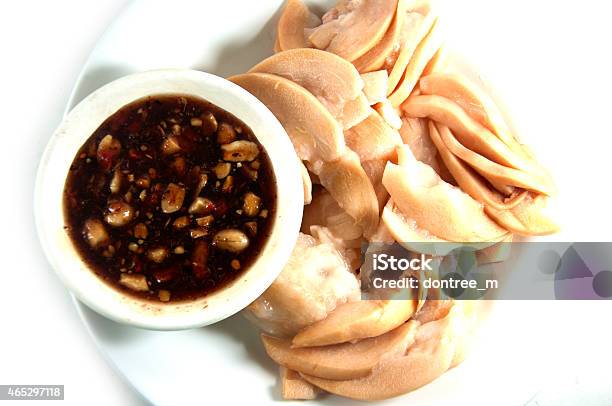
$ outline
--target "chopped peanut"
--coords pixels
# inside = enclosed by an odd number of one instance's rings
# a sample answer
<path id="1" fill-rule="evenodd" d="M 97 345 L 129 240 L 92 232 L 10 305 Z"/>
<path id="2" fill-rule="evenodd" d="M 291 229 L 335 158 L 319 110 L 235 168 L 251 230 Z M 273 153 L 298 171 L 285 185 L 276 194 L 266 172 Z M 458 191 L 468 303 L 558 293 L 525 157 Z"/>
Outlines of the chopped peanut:
<path id="1" fill-rule="evenodd" d="M 96 219 L 90 219 L 85 222 L 83 229 L 83 233 L 87 241 L 91 247 L 96 248 L 109 242 L 109 237 L 107 232 L 102 222 Z"/>
<path id="2" fill-rule="evenodd" d="M 222 145 L 231 143 L 231 142 L 235 141 L 236 137 L 236 133 L 233 127 L 229 124 L 225 123 L 221 123 L 217 131 L 217 142 Z"/>
<path id="3" fill-rule="evenodd" d="M 225 178 L 222 188 L 222 192 L 225 193 L 231 193 L 233 189 L 234 185 L 234 177 L 230 175 Z"/>
<path id="4" fill-rule="evenodd" d="M 202 197 L 197 197 L 194 201 L 190 206 L 188 210 L 190 214 L 206 214 L 211 213 L 214 207 L 214 203 L 209 199 Z"/>
<path id="5" fill-rule="evenodd" d="M 217 178 L 222 179 L 228 176 L 231 170 L 231 164 L 227 162 L 219 162 L 213 169 Z"/>
<path id="6" fill-rule="evenodd" d="M 134 237 L 138 239 L 146 239 L 148 235 L 148 230 L 145 224 L 141 223 L 139 223 L 134 226 Z"/>
<path id="7" fill-rule="evenodd" d="M 145 275 L 139 274 L 133 274 L 121 273 L 119 283 L 133 290 L 138 291 L 148 291 L 149 287 L 147 283 Z"/>
<path id="8" fill-rule="evenodd" d="M 259 154 L 259 147 L 254 143 L 250 141 L 239 140 L 225 145 L 221 145 L 221 148 L 224 160 L 233 162 L 248 161 L 253 161 Z"/>
<path id="9" fill-rule="evenodd" d="M 170 183 L 162 196 L 161 206 L 164 213 L 173 213 L 177 211 L 182 207 L 185 195 L 185 190 L 184 188 L 173 183 Z"/>
<path id="10" fill-rule="evenodd" d="M 170 301 L 171 295 L 170 291 L 162 289 L 160 291 L 159 289 L 158 296 L 159 300 L 163 302 L 167 302 Z"/>
<path id="11" fill-rule="evenodd" d="M 173 225 L 175 228 L 180 229 L 187 227 L 189 224 L 189 218 L 186 216 L 182 216 L 173 221 Z"/>
<path id="12" fill-rule="evenodd" d="M 247 192 L 243 198 L 243 211 L 247 216 L 252 217 L 256 216 L 260 212 L 261 200 L 258 196 L 251 192 Z"/>
<path id="13" fill-rule="evenodd" d="M 168 254 L 168 249 L 164 247 L 157 247 L 155 248 L 149 249 L 147 252 L 147 258 L 152 261 L 157 263 L 161 263 L 167 258 Z"/>

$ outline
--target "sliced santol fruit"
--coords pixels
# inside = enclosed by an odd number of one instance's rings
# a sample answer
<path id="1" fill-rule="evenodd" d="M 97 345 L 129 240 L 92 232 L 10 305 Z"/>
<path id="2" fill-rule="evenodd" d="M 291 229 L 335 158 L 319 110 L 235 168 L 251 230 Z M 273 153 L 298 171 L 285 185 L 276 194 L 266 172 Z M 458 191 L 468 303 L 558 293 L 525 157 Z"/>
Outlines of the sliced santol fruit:
<path id="1" fill-rule="evenodd" d="M 301 231 L 310 235 L 312 226 L 319 226 L 332 227 L 339 224 L 338 219 L 342 219 L 346 220 L 347 216 L 352 219 L 338 204 L 327 190 L 320 188 L 314 195 L 311 204 L 304 208 Z M 348 240 L 356 239 L 362 235 L 363 231 L 361 227 L 356 225 L 353 218 L 349 231 L 348 226 L 342 230 L 346 233 L 343 237 Z"/>
<path id="2" fill-rule="evenodd" d="M 304 195 L 304 205 L 309 205 L 312 201 L 312 182 L 309 174 L 307 169 L 304 164 L 300 161 L 299 163 L 301 171 L 300 171 L 302 179 Z"/>
<path id="3" fill-rule="evenodd" d="M 420 91 L 424 94 L 441 96 L 453 101 L 463 108 L 471 117 L 495 134 L 508 146 L 515 152 L 520 154 L 525 155 L 523 149 L 511 132 L 501 113 L 491 98 L 477 86 L 469 81 L 462 75 L 447 73 L 431 73 L 421 78 L 419 82 Z"/>
<path id="4" fill-rule="evenodd" d="M 429 134 L 446 166 L 457 182 L 462 189 L 476 200 L 488 206 L 501 210 L 509 209 L 517 205 L 526 195 L 527 191 L 519 192 L 517 195 L 507 199 L 497 191 L 491 189 L 484 179 L 453 154 L 451 152 L 443 141 L 440 136 L 440 132 L 450 131 L 447 127 L 440 124 L 436 125 L 430 121 L 429 126 L 430 130 Z"/>
<path id="5" fill-rule="evenodd" d="M 348 264 L 351 270 L 357 270 L 362 266 L 361 253 L 361 247 L 365 239 L 361 238 L 362 232 L 354 239 L 347 239 L 343 233 L 344 230 L 340 227 L 346 226 L 349 229 L 354 226 L 354 220 L 348 218 L 352 223 L 347 223 L 334 227 L 334 231 L 330 228 L 319 226 L 311 226 L 310 231 L 311 235 L 322 243 L 333 245 L 339 251 L 340 251 Z"/>
<path id="6" fill-rule="evenodd" d="M 396 241 L 410 252 L 415 252 L 437 256 L 443 256 L 455 249 L 461 247 L 461 244 L 442 239 L 435 236 L 426 230 L 419 227 L 415 220 L 411 219 L 399 210 L 391 198 L 383 210 L 381 220 Z M 480 250 L 485 250 L 500 243 L 494 241 L 469 245 Z"/>
<path id="7" fill-rule="evenodd" d="M 367 161 L 375 159 L 393 160 L 396 148 L 403 143 L 398 132 L 390 127 L 375 110 L 371 109 L 368 118 L 348 130 L 344 133 L 347 146 L 358 155 L 361 161 Z"/>
<path id="8" fill-rule="evenodd" d="M 362 92 L 356 99 L 347 102 L 344 106 L 341 116 L 337 118 L 339 122 L 344 129 L 349 129 L 366 119 L 370 113 L 370 107 L 367 99 Z"/>
<path id="9" fill-rule="evenodd" d="M 526 236 L 536 236 L 553 234 L 559 231 L 559 226 L 551 219 L 545 211 L 547 200 L 546 196 L 529 193 L 517 206 L 509 210 L 500 210 L 490 207 L 485 207 L 486 213 L 499 224 L 514 233 Z"/>
<path id="10" fill-rule="evenodd" d="M 420 118 L 412 118 L 402 117 L 402 126 L 399 131 L 404 144 L 408 146 L 414 157 L 418 160 L 428 165 L 445 181 L 451 184 L 456 184 L 455 180 L 440 158 L 437 150 L 430 137 L 428 127 L 428 120 Z M 398 163 L 402 166 L 402 151 L 398 151 Z"/>
<path id="11" fill-rule="evenodd" d="M 468 164 L 489 181 L 499 184 L 508 185 L 543 193 L 548 195 L 555 194 L 555 187 L 550 183 L 550 179 L 540 177 L 534 174 L 511 168 L 506 167 L 490 160 L 483 156 L 478 154 L 462 145 L 455 137 L 448 127 L 442 125 L 438 134 L 450 152 Z"/>
<path id="12" fill-rule="evenodd" d="M 359 282 L 351 271 L 342 252 L 331 244 L 322 242 L 309 235 L 300 233 L 294 250 L 279 276 L 262 295 L 247 307 L 244 314 L 258 325 L 262 330 L 271 335 L 290 337 L 305 327 L 323 319 L 339 305 L 348 302 L 359 300 L 360 294 Z"/>
<path id="13" fill-rule="evenodd" d="M 299 373 L 288 369 L 282 366 L 279 367 L 281 386 L 281 396 L 286 400 L 310 400 L 315 399 L 321 390 L 303 379 Z"/>
<path id="14" fill-rule="evenodd" d="M 409 97 L 412 92 L 425 68 L 442 44 L 442 37 L 438 23 L 436 20 L 428 33 L 419 44 L 415 50 L 397 87 L 389 96 L 389 100 L 393 106 L 398 107 Z"/>
<path id="15" fill-rule="evenodd" d="M 360 163 L 359 158 L 353 151 L 349 150 L 340 158 L 332 162 L 317 162 L 311 163 L 311 171 L 317 175 L 321 183 L 329 192 L 339 205 L 343 209 L 363 228 L 366 237 L 375 231 L 379 220 L 379 210 L 378 203 L 374 189 Z M 357 200 L 355 196 L 361 197 Z"/>
<path id="16" fill-rule="evenodd" d="M 340 0 L 336 6 L 328 11 L 322 18 L 322 25 L 310 30 L 305 30 L 309 32 L 308 39 L 316 48 L 325 50 L 334 53 L 351 62 L 362 56 L 377 44 L 387 31 L 395 14 L 397 7 L 398 0 L 369 0 L 365 1 L 345 0 Z"/>
<path id="17" fill-rule="evenodd" d="M 409 10 L 404 20 L 399 46 L 399 53 L 389 56 L 386 61 L 385 66 L 390 72 L 387 94 L 391 94 L 397 87 L 405 73 L 406 69 L 410 62 L 418 46 L 430 31 L 437 18 L 434 12 L 427 5 L 421 9 Z"/>
<path id="18" fill-rule="evenodd" d="M 378 71 L 370 72 L 362 74 L 361 77 L 364 83 L 363 91 L 370 105 L 373 105 L 386 100 L 386 93 L 388 78 L 388 74 L 386 70 L 380 70 Z"/>
<path id="19" fill-rule="evenodd" d="M 453 299 L 442 299 L 438 297 L 428 297 L 424 305 L 415 315 L 413 319 L 423 324 L 442 319 L 446 317 L 456 303 Z"/>
<path id="20" fill-rule="evenodd" d="M 293 348 L 323 346 L 348 342 L 356 340 L 379 336 L 392 330 L 405 323 L 415 312 L 417 302 L 412 300 L 391 299 L 393 300 L 362 300 L 340 305 L 330 313 L 326 318 L 303 329 L 293 338 L 292 343 Z"/>
<path id="21" fill-rule="evenodd" d="M 446 49 L 442 44 L 428 63 L 423 71 L 423 75 L 429 75 L 435 72 L 443 71 L 446 65 L 446 58 L 447 54 Z"/>
<path id="22" fill-rule="evenodd" d="M 268 73 L 283 77 L 303 87 L 315 96 L 342 125 L 344 120 L 344 111 L 346 104 L 355 100 L 361 95 L 361 91 L 364 87 L 364 83 L 358 72 L 352 64 L 334 54 L 316 49 L 302 48 L 304 49 L 294 49 L 276 54 L 264 60 L 252 68 L 249 72 L 260 73 Z"/>
<path id="23" fill-rule="evenodd" d="M 439 72 L 444 70 L 446 65 L 446 48 L 442 45 L 434 55 L 425 67 L 422 73 L 421 77 L 429 75 L 435 72 Z M 420 87 L 420 79 L 411 94 L 415 96 L 422 94 Z"/>
<path id="24" fill-rule="evenodd" d="M 368 72 L 378 70 L 384 67 L 386 58 L 393 52 L 395 47 L 397 47 L 401 37 L 402 29 L 406 15 L 407 7 L 413 0 L 399 0 L 396 12 L 389 28 L 381 40 L 371 49 L 353 62 L 358 71 L 363 72 Z"/>
<path id="25" fill-rule="evenodd" d="M 305 160 L 322 159 L 330 161 L 339 158 L 345 150 L 344 139 L 341 128 L 336 121 L 327 110 L 312 94 L 302 87 L 284 78 L 275 75 L 259 73 L 250 73 L 233 76 L 229 79 L 255 96 L 269 108 L 286 130 L 300 159 Z"/>
<path id="26" fill-rule="evenodd" d="M 386 165 L 387 159 L 377 159 L 373 160 L 360 162 L 371 183 L 374 187 L 375 192 L 377 197 L 380 210 L 384 207 L 387 202 L 389 195 L 388 193 L 382 184 L 382 179 Z"/>
<path id="27" fill-rule="evenodd" d="M 262 340 L 267 354 L 278 364 L 301 373 L 331 380 L 342 380 L 360 378 L 368 375 L 384 356 L 403 355 L 408 347 L 413 342 L 419 322 L 410 321 L 380 336 L 364 339 L 354 343 L 344 343 L 318 347 L 292 348 L 290 340 L 275 338 L 270 336 L 262 335 Z"/>
<path id="28" fill-rule="evenodd" d="M 399 131 L 399 132 L 404 144 L 408 146 L 414 156 L 417 160 L 434 167 L 436 157 L 438 152 L 429 135 L 428 122 L 426 119 L 418 118 L 408 118 L 404 117 L 402 120 L 403 124 Z"/>
<path id="29" fill-rule="evenodd" d="M 478 326 L 478 322 L 482 318 L 482 314 L 484 305 L 484 301 L 466 300 L 458 304 L 462 312 L 461 317 L 453 322 L 451 332 L 451 338 L 455 347 L 452 361 L 449 368 L 454 368 L 466 359 L 471 349 L 474 335 Z"/>
<path id="30" fill-rule="evenodd" d="M 456 242 L 478 242 L 497 241 L 505 235 L 506 231 L 500 227 L 485 214 L 482 205 L 459 189 L 443 181 L 430 167 L 414 159 L 403 166 L 388 163 L 383 177 L 383 182 L 400 211 L 416 221 L 419 227 L 427 230 L 434 235 L 440 238 Z"/>
<path id="31" fill-rule="evenodd" d="M 370 237 L 369 241 L 375 243 L 384 243 L 391 244 L 395 241 L 385 224 L 381 221 L 378 228 L 374 234 Z M 417 308 L 418 311 L 418 305 Z"/>
<path id="32" fill-rule="evenodd" d="M 363 230 L 360 226 L 356 224 L 354 219 L 345 212 L 344 211 L 334 216 L 328 216 L 325 224 L 331 233 L 336 236 L 340 236 L 345 242 L 358 240 L 363 234 Z M 311 228 L 311 234 L 312 232 L 312 226 Z"/>
<path id="33" fill-rule="evenodd" d="M 321 24 L 321 19 L 309 10 L 307 6 L 300 0 L 288 0 L 286 5 L 280 17 L 277 28 L 277 37 L 280 50 L 288 50 L 296 48 L 304 48 L 312 46 L 305 35 L 305 29 L 313 28 Z"/>
<path id="34" fill-rule="evenodd" d="M 392 199 L 389 199 L 382 213 L 381 220 L 395 241 L 411 252 L 417 252 L 430 255 L 446 255 L 455 248 L 450 241 L 438 238 L 430 233 L 426 230 L 419 228 L 415 221 L 407 217 L 397 208 Z"/>
<path id="35" fill-rule="evenodd" d="M 368 376 L 358 379 L 337 381 L 319 378 L 304 374 L 301 375 L 314 385 L 331 393 L 355 399 L 369 401 L 386 399 L 412 391 L 432 381 L 444 373 L 452 364 L 455 352 L 455 345 L 453 341 L 453 318 L 461 317 L 460 313 L 455 312 L 453 308 L 452 314 L 442 319 L 419 326 L 414 344 L 409 347 L 406 355 L 398 357 L 391 357 L 382 361 Z"/>
<path id="36" fill-rule="evenodd" d="M 331 228 L 320 226 L 312 226 L 310 230 L 313 237 L 322 242 L 334 245 L 339 251 L 342 251 L 345 257 L 351 266 L 350 270 L 357 270 L 361 265 L 361 261 L 359 257 L 359 252 L 363 239 L 360 234 L 357 238 L 351 239 L 345 239 L 342 233 L 337 231 L 333 232 Z"/>
<path id="37" fill-rule="evenodd" d="M 505 166 L 528 171 L 533 169 L 533 164 L 529 162 L 523 157 L 514 153 L 508 146 L 486 128 L 472 118 L 458 105 L 452 101 L 441 96 L 429 95 L 411 96 L 401 107 L 406 115 L 413 118 L 423 118 L 427 117 L 450 128 L 461 143 L 466 147 L 475 152 L 480 154 L 497 163 Z"/>
<path id="38" fill-rule="evenodd" d="M 401 118 L 396 109 L 391 105 L 389 101 L 385 99 L 385 100 L 381 102 L 374 105 L 373 107 L 385 121 L 389 126 L 398 131 L 402 126 L 403 123 Z"/>
<path id="39" fill-rule="evenodd" d="M 274 53 L 278 53 L 282 51 L 282 48 L 280 46 L 280 42 L 278 36 L 277 36 L 274 43 L 273 47 L 273 51 Z"/>

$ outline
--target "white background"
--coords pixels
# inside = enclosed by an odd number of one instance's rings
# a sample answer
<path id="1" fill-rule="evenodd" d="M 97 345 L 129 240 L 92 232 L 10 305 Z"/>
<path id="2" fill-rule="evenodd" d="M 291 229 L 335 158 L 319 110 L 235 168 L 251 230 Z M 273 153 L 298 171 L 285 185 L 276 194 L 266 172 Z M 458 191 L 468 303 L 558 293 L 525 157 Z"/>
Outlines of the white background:
<path id="1" fill-rule="evenodd" d="M 0 384 L 65 384 L 67 404 L 137 405 L 144 402 L 106 363 L 81 323 L 70 297 L 47 264 L 35 235 L 32 210 L 33 185 L 36 167 L 46 141 L 60 121 L 69 96 L 80 70 L 97 39 L 126 3 L 120 0 L 90 1 L 4 1 L 0 7 L 0 84 L 0 116 L 3 123 L 0 168 L 2 187 L 0 207 L 3 214 L 0 235 L 0 251 L 4 259 L 0 276 Z"/>
<path id="2" fill-rule="evenodd" d="M 67 404 L 139 404 L 140 399 L 105 362 L 80 322 L 69 296 L 48 266 L 41 252 L 34 230 L 32 212 L 32 191 L 36 166 L 47 139 L 58 124 L 76 78 L 96 40 L 125 4 L 119 0 L 107 0 L 103 2 L 58 0 L 5 2 L 0 7 L 0 177 L 2 188 L 0 194 L 0 251 L 3 260 L 0 276 L 0 384 L 65 384 Z M 448 26 L 450 42 L 460 42 L 469 60 L 481 69 L 503 96 L 524 135 L 535 150 L 553 149 L 559 159 L 548 159 L 553 171 L 565 174 L 560 181 L 566 207 L 564 211 L 572 216 L 563 237 L 574 240 L 609 240 L 611 191 L 610 187 L 612 132 L 609 126 L 612 64 L 609 52 L 612 27 L 608 2 L 599 0 L 577 2 L 520 0 L 514 1 L 469 0 L 448 2 Z M 612 342 L 610 302 L 602 303 L 557 303 L 533 308 L 541 314 L 543 322 L 529 331 L 530 335 L 547 337 L 555 350 L 548 350 L 551 374 L 562 367 L 577 372 L 551 387 L 568 395 L 583 392 L 583 405 L 595 399 L 612 401 L 609 371 L 611 350 L 605 344 Z M 517 325 L 517 334 L 524 334 Z"/>

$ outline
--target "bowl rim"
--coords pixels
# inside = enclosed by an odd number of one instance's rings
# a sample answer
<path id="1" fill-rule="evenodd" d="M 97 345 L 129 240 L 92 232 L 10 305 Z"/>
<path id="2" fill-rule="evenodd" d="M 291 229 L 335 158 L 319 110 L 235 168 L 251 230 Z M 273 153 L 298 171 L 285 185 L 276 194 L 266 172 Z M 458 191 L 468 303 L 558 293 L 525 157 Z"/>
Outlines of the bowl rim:
<path id="1" fill-rule="evenodd" d="M 276 278 L 289 258 L 298 236 L 303 212 L 303 192 L 300 174 L 299 161 L 288 136 L 281 124 L 265 105 L 244 89 L 227 80 L 212 74 L 189 69 L 161 69 L 131 74 L 112 81 L 91 93 L 70 110 L 49 140 L 39 161 L 34 188 L 34 214 L 37 233 L 45 256 L 64 285 L 82 302 L 96 312 L 112 320 L 137 327 L 156 330 L 177 330 L 201 327 L 224 319 L 238 312 L 258 297 Z M 103 280 L 88 267 L 76 250 L 64 229 L 63 188 L 68 170 L 77 151 L 105 119 L 125 105 L 144 97 L 163 94 L 183 94 L 202 98 L 231 113 L 248 125 L 268 153 L 276 179 L 277 197 L 271 233 L 260 254 L 251 266 L 230 284 L 201 298 L 179 302 L 155 302 L 126 294 Z"/>

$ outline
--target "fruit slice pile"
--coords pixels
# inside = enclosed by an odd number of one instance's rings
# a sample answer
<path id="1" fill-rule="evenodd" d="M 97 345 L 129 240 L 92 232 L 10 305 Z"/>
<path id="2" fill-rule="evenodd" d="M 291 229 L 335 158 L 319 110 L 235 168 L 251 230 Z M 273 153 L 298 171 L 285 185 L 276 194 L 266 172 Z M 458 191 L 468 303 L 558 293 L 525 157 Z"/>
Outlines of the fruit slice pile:
<path id="1" fill-rule="evenodd" d="M 320 339 L 312 340 L 307 347 L 295 344 L 299 335 L 292 340 L 261 335 L 266 352 L 284 370 L 295 371 L 291 383 L 281 376 L 283 388 L 301 379 L 299 389 L 289 394 L 283 391 L 287 399 L 312 399 L 318 394 L 317 388 L 339 395 L 360 400 L 380 400 L 400 395 L 418 388 L 430 382 L 449 369 L 459 364 L 467 354 L 470 337 L 475 327 L 480 303 L 468 302 L 449 302 L 435 301 L 437 309 L 427 309 L 419 316 L 405 323 L 405 311 L 396 311 L 392 317 L 397 321 L 404 320 L 393 329 L 389 323 L 387 332 L 366 338 L 356 339 L 367 334 L 374 322 L 366 323 L 359 321 L 354 324 L 349 320 L 351 316 L 345 310 L 347 305 L 338 313 L 333 312 L 327 317 L 341 322 L 338 326 L 324 321 L 311 326 L 310 331 L 317 330 Z M 401 301 L 390 300 L 385 303 L 377 303 L 381 307 L 376 313 L 369 308 L 366 313 L 357 312 L 352 316 L 362 320 L 366 317 L 372 318 L 387 310 L 383 308 L 392 302 L 405 303 Z"/>
<path id="2" fill-rule="evenodd" d="M 345 259 L 348 273 L 360 269 L 360 247 L 363 242 L 396 241 L 409 250 L 431 255 L 445 255 L 427 250 L 431 243 L 478 243 L 480 262 L 501 261 L 508 254 L 503 242 L 512 241 L 514 234 L 529 236 L 556 233 L 557 225 L 546 215 L 545 206 L 555 192 L 553 181 L 527 148 L 519 142 L 492 99 L 480 87 L 455 71 L 447 60 L 443 44 L 442 24 L 435 7 L 428 0 L 341 0 L 320 18 L 299 0 L 288 0 L 278 22 L 275 54 L 253 67 L 249 72 L 229 78 L 262 101 L 282 123 L 301 161 L 305 207 L 302 231 L 322 246 L 333 246 L 333 256 Z M 283 369 L 283 393 L 289 398 L 311 398 L 319 389 L 357 399 L 381 399 L 405 393 L 429 382 L 463 359 L 476 314 L 467 304 L 429 300 L 415 304 L 411 300 L 359 301 L 343 290 L 341 295 L 330 289 L 320 296 L 314 283 L 295 289 L 280 289 L 284 280 L 307 279 L 306 267 L 294 251 L 295 261 L 250 309 L 266 332 L 280 331 L 284 334 L 262 336 L 267 352 Z M 292 312 L 287 311 L 269 303 L 286 303 Z M 297 313 L 309 323 L 295 323 Z M 302 310 L 295 308 L 294 303 L 309 303 Z"/>

